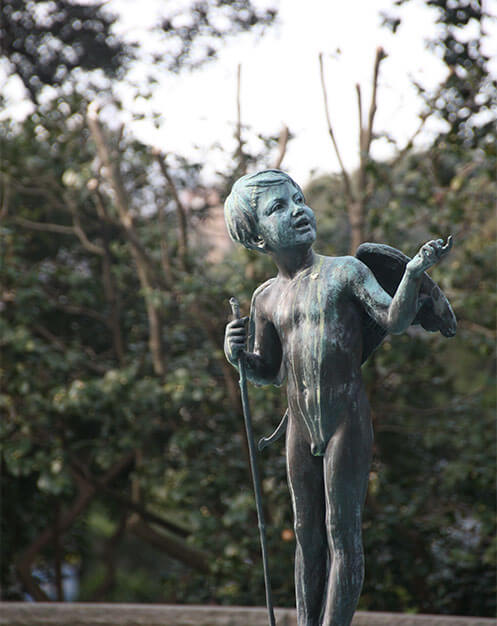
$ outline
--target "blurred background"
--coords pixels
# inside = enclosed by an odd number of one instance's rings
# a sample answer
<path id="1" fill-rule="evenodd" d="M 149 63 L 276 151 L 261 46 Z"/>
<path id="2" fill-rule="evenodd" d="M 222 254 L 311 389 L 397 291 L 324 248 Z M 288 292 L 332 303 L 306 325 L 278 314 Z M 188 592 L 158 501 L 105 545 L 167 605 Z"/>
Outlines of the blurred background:
<path id="1" fill-rule="evenodd" d="M 496 471 L 495 368 L 496 4 L 474 0 L 378 0 L 349 8 L 317 0 L 305 4 L 266 0 L 72 1 L 3 0 L 1 38 L 0 186 L 1 282 L 0 296 L 1 588 L 1 599 L 264 605 L 264 593 L 258 536 L 237 378 L 222 351 L 229 296 L 237 294 L 246 313 L 255 287 L 275 273 L 270 259 L 232 246 L 225 232 L 221 206 L 236 177 L 265 167 L 282 167 L 298 180 L 318 218 L 317 252 L 330 255 L 353 254 L 360 241 L 386 242 L 412 256 L 426 239 L 452 234 L 456 243 L 450 257 L 430 272 L 451 300 L 460 326 L 452 340 L 411 328 L 405 335 L 388 338 L 363 368 L 373 411 L 375 450 L 364 520 L 366 578 L 359 609 L 492 616 L 496 607 L 495 475 Z M 285 473 L 284 443 L 278 442 L 260 456 L 275 605 L 292 606 L 294 534 Z M 271 431 L 287 407 L 283 389 L 249 389 L 257 437 Z"/>

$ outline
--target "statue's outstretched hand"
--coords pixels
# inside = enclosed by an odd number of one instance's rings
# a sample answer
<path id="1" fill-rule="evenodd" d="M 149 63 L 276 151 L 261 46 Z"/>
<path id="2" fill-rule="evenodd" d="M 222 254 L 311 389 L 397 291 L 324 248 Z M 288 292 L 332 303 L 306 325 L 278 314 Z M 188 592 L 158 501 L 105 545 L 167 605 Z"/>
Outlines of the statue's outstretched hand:
<path id="1" fill-rule="evenodd" d="M 407 266 L 411 272 L 420 275 L 439 261 L 448 254 L 452 247 L 452 236 L 449 236 L 445 245 L 443 239 L 432 240 L 424 244 L 413 258 L 409 262 Z"/>

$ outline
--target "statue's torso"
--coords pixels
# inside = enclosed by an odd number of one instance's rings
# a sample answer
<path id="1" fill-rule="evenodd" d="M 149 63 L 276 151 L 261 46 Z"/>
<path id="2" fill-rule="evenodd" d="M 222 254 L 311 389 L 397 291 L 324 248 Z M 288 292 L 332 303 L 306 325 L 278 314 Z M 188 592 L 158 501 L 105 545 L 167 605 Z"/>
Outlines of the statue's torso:
<path id="1" fill-rule="evenodd" d="M 296 275 L 291 281 L 277 278 L 265 294 L 265 309 L 279 336 L 283 350 L 283 365 L 286 371 L 288 400 L 291 418 L 304 422 L 310 442 L 317 454 L 323 454 L 328 441 L 344 419 L 360 418 L 361 409 L 367 408 L 360 371 L 362 347 L 361 309 L 349 288 L 347 258 L 333 258 L 317 256 L 313 266 Z"/>

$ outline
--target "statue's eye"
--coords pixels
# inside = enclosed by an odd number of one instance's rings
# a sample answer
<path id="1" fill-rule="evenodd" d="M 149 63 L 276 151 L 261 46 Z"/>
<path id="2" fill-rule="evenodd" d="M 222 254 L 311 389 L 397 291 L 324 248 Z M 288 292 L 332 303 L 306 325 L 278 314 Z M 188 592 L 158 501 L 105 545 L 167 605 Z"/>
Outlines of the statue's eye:
<path id="1" fill-rule="evenodd" d="M 267 213 L 267 215 L 271 215 L 274 212 L 279 210 L 283 208 L 283 203 L 278 201 L 271 205 Z"/>

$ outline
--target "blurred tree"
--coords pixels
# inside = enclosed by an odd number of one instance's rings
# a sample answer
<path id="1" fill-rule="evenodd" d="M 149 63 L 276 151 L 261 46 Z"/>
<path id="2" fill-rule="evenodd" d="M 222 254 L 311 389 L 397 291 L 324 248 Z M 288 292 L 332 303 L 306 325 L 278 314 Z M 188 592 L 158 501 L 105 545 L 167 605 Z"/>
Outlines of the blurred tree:
<path id="1" fill-rule="evenodd" d="M 9 74 L 18 74 L 32 101 L 36 103 L 43 87 L 47 85 L 57 87 L 64 83 L 75 69 L 87 71 L 99 69 L 109 77 L 115 78 L 122 74 L 122 70 L 132 54 L 132 49 L 112 33 L 112 27 L 116 18 L 104 10 L 102 4 L 93 4 L 74 2 L 67 0 L 52 0 L 45 2 L 36 2 L 32 0 L 3 0 L 0 36 L 1 58 L 7 61 L 7 70 Z"/>
<path id="2" fill-rule="evenodd" d="M 189 0 L 161 21 L 159 28 L 176 51 L 174 55 L 157 53 L 156 60 L 164 64 L 167 69 L 177 71 L 185 67 L 196 68 L 207 60 L 215 58 L 219 48 L 230 37 L 254 28 L 261 32 L 276 19 L 277 12 L 275 8 L 259 9 L 249 0 Z"/>
<path id="3" fill-rule="evenodd" d="M 216 345 L 223 328 L 196 297 L 208 283 L 188 249 L 189 220 L 178 188 L 202 189 L 199 179 L 200 166 L 170 155 L 169 163 L 137 142 L 105 133 L 95 111 L 86 116 L 86 101 L 74 91 L 83 72 L 99 69 L 97 86 L 86 81 L 86 96 L 111 85 L 100 77 L 122 78 L 137 48 L 116 36 L 115 19 L 98 3 L 59 2 L 4 2 L 1 57 L 9 74 L 19 76 L 37 108 L 20 126 L 5 121 L 2 126 L 2 247 L 3 365 L 2 408 L 8 417 L 2 425 L 2 492 L 9 495 L 9 510 L 2 509 L 2 566 L 2 593 L 19 595 L 22 586 L 35 600 L 47 599 L 40 583 L 47 576 L 54 578 L 57 598 L 63 599 L 62 577 L 64 563 L 73 562 L 93 581 L 92 561 L 102 578 L 98 584 L 84 583 L 95 598 L 108 597 L 119 578 L 116 556 L 127 530 L 183 563 L 206 574 L 208 556 L 182 540 L 194 530 L 195 511 L 181 505 L 181 491 L 163 497 L 164 464 L 158 460 L 183 414 L 190 417 L 181 390 L 191 399 L 191 358 L 187 348 L 189 333 L 199 326 L 201 347 L 194 350 L 207 369 L 200 377 L 208 390 L 219 386 L 220 371 L 232 410 L 238 409 L 237 387 L 227 364 L 206 345 Z M 216 40 L 272 23 L 276 11 L 256 11 L 249 1 L 236 2 L 194 2 L 155 25 L 165 42 L 154 60 L 172 71 L 195 67 L 215 56 Z M 103 552 L 91 560 L 91 532 L 102 527 Z M 39 104 L 44 86 L 54 87 L 46 104 Z M 205 395 L 196 377 L 195 408 Z M 103 516 L 94 500 L 97 495 L 107 501 Z M 143 507 L 157 500 L 161 517 Z M 84 519 L 96 521 L 87 533 Z M 243 428 L 228 415 L 237 432 Z M 213 398 L 223 403 L 223 390 Z M 130 429 L 130 422 L 146 420 Z M 120 579 L 125 593 L 131 589 Z M 177 402 L 169 403 L 176 390 Z"/>
<path id="4" fill-rule="evenodd" d="M 87 80 L 85 88 L 99 92 L 105 84 L 110 88 L 110 83 L 102 82 L 102 76 L 112 79 L 122 79 L 132 60 L 142 56 L 139 41 L 131 41 L 127 35 L 117 35 L 115 26 L 118 17 L 106 10 L 102 2 L 79 2 L 75 0 L 50 0 L 39 2 L 32 0 L 3 0 L 0 36 L 0 59 L 4 60 L 8 74 L 15 74 L 20 78 L 32 101 L 37 103 L 44 85 L 57 88 L 70 80 L 74 81 L 84 73 L 100 69 L 93 87 Z M 163 69 L 176 72 L 185 68 L 196 68 L 215 57 L 219 46 L 232 36 L 249 30 L 261 32 L 275 20 L 275 9 L 258 10 L 250 0 L 227 1 L 223 0 L 191 0 L 179 7 L 167 7 L 163 18 L 150 27 L 151 32 L 158 34 L 157 47 L 153 54 L 153 64 Z"/>
<path id="5" fill-rule="evenodd" d="M 482 0 L 424 0 L 425 4 L 435 10 L 437 14 L 436 22 L 439 26 L 436 36 L 426 43 L 447 67 L 447 76 L 432 94 L 421 85 L 417 86 L 431 113 L 435 113 L 446 125 L 439 139 L 464 148 L 481 146 L 482 142 L 489 145 L 495 144 L 495 99 L 497 82 L 488 70 L 489 57 L 484 52 L 484 39 L 490 36 L 486 31 L 487 24 L 495 18 Z M 394 14 L 384 13 L 384 23 L 395 32 L 402 20 L 401 11 Z M 395 4 L 399 7 L 412 1 L 410 0 L 398 0 Z"/>
<path id="6" fill-rule="evenodd" d="M 245 531 L 254 519 L 244 448 L 244 437 L 236 379 L 221 350 L 225 316 L 219 314 L 232 292 L 249 298 L 249 290 L 261 276 L 256 272 L 244 287 L 244 269 L 209 267 L 200 249 L 190 250 L 189 232 L 196 213 L 184 203 L 182 190 L 201 190 L 199 166 L 170 156 L 166 159 L 124 134 L 112 134 L 102 127 L 94 107 L 87 115 L 83 98 L 56 98 L 39 108 L 20 125 L 2 123 L 2 388 L 1 401 L 2 490 L 9 498 L 9 508 L 3 510 L 2 577 L 4 597 L 18 597 L 22 588 L 39 601 L 47 598 L 41 579 L 51 579 L 62 599 L 63 565 L 72 563 L 82 575 L 81 598 L 130 600 L 233 601 L 254 596 L 262 603 L 264 591 L 256 573 L 248 574 L 250 563 L 258 558 L 257 526 L 252 536 Z M 274 542 L 288 522 L 281 513 L 275 513 Z M 138 561 L 137 578 L 122 576 L 124 564 Z M 149 572 L 152 548 L 160 549 L 164 555 Z M 283 492 L 276 488 L 268 509 L 272 510 Z M 151 547 L 139 549 L 147 558 L 136 556 L 137 540 Z M 275 419 L 282 410 L 273 397 Z M 286 569 L 278 570 L 288 589 Z M 274 468 L 283 471 L 282 457 Z"/>

